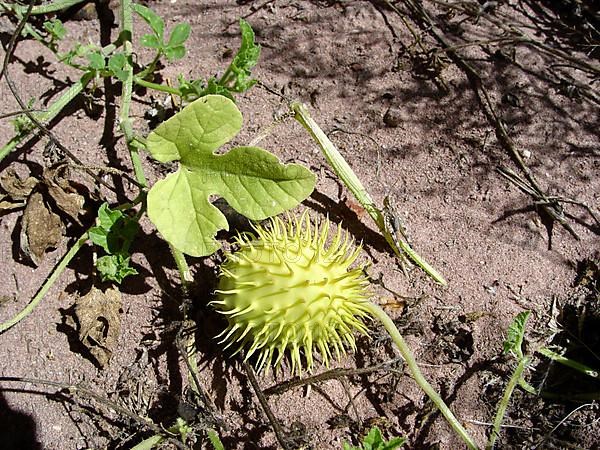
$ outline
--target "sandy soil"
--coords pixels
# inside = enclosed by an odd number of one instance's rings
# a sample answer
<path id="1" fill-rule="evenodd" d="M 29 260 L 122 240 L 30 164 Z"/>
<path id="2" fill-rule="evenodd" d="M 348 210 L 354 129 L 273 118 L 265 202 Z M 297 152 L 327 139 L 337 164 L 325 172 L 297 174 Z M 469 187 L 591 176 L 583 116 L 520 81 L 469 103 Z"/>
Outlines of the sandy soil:
<path id="1" fill-rule="evenodd" d="M 195 78 L 212 76 L 224 68 L 239 42 L 237 20 L 242 16 L 251 23 L 264 50 L 254 76 L 271 88 L 308 105 L 314 118 L 335 143 L 379 205 L 387 194 L 394 197 L 416 250 L 448 279 L 448 287 L 437 286 L 416 268 L 405 277 L 375 226 L 335 178 L 319 150 L 300 126 L 291 119 L 279 124 L 261 144 L 285 161 L 302 162 L 318 175 L 317 188 L 302 207 L 344 224 L 363 244 L 370 274 L 403 298 L 373 284 L 374 296 L 397 321 L 424 371 L 479 443 L 484 445 L 495 410 L 515 363 L 501 354 L 507 327 L 518 312 L 531 309 L 530 340 L 545 343 L 554 309 L 572 300 L 578 262 L 598 256 L 599 231 L 588 214 L 572 205 L 565 205 L 580 241 L 556 224 L 551 241 L 529 198 L 495 171 L 501 165 L 517 170 L 495 133 L 463 71 L 447 61 L 435 81 L 416 74 L 408 49 L 414 40 L 399 16 L 381 2 L 271 1 L 179 1 L 150 3 L 171 26 L 185 20 L 193 26 L 187 57 L 162 69 L 162 78 L 174 80 L 179 73 Z M 122 285 L 121 335 L 109 365 L 100 370 L 81 350 L 67 318 L 76 296 L 87 293 L 94 282 L 91 249 L 84 248 L 30 316 L 0 336 L 0 376 L 35 378 L 82 385 L 168 427 L 178 415 L 197 419 L 201 430 L 203 413 L 188 403 L 186 371 L 174 342 L 180 318 L 177 273 L 166 246 L 147 219 L 142 219 L 143 233 L 135 242 L 133 260 L 140 274 Z M 514 56 L 525 69 L 495 61 L 475 46 L 460 51 L 481 73 L 492 102 L 541 187 L 553 195 L 573 198 L 597 207 L 600 195 L 599 171 L 598 108 L 592 101 L 570 99 L 536 76 L 547 62 L 537 52 L 521 45 Z M 407 436 L 410 448 L 458 449 L 463 446 L 399 364 L 396 373 L 383 371 L 320 382 L 268 397 L 270 406 L 286 433 L 295 434 L 297 448 L 334 449 L 354 440 L 377 422 L 388 436 Z M 37 383 L 0 383 L 0 448 L 24 449 L 130 448 L 148 434 L 133 422 L 96 402 L 72 402 L 72 396 Z M 193 260 L 195 276 L 194 300 L 201 379 L 226 427 L 220 433 L 226 448 L 276 448 L 280 447 L 239 360 L 226 358 L 212 339 L 224 325 L 207 306 L 214 285 L 217 257 Z M 109 103 L 96 118 L 89 117 L 80 101 L 74 102 L 51 130 L 87 165 L 108 165 L 130 171 L 127 155 L 115 121 L 115 88 L 99 83 L 98 89 L 109 92 Z M 561 441 L 588 449 L 598 444 L 598 420 L 585 435 L 555 427 L 578 403 L 554 406 L 519 391 L 504 422 L 524 429 L 504 429 L 497 448 L 561 448 Z M 1 321 L 11 318 L 33 296 L 74 239 L 66 240 L 35 269 L 24 261 L 18 250 L 20 212 L 0 216 L 0 271 Z M 56 63 L 53 55 L 32 40 L 20 41 L 10 72 L 23 96 L 49 101 L 78 75 Z M 284 105 L 277 96 L 258 86 L 236 99 L 245 119 L 244 129 L 233 144 L 247 143 L 270 124 Z M 399 357 L 379 325 L 373 324 L 372 339 L 360 339 L 358 352 L 336 363 L 335 367 L 366 367 Z M 1 164 L 2 171 L 11 166 L 23 174 L 42 171 L 45 138 L 24 144 Z M 92 19 L 65 22 L 70 34 L 66 42 L 108 39 L 106 25 Z M 135 131 L 145 136 L 150 129 L 143 116 L 149 105 L 141 101 L 134 104 Z M 257 378 L 263 389 L 291 378 L 285 371 Z M 18 109 L 4 82 L 0 87 L 3 113 Z M 160 168 L 144 155 L 144 167 L 152 183 L 160 176 Z M 99 193 L 110 202 L 124 201 L 127 185 L 116 195 L 102 188 Z M 590 424 L 595 415 L 585 409 L 569 423 Z M 528 20 L 506 3 L 498 9 L 518 20 Z M 465 33 L 485 32 L 485 25 L 466 22 Z M 5 141 L 13 132 L 9 120 L 1 121 L 0 130 Z M 434 42 L 415 27 L 429 47 Z M 519 100 L 506 103 L 508 92 Z"/>

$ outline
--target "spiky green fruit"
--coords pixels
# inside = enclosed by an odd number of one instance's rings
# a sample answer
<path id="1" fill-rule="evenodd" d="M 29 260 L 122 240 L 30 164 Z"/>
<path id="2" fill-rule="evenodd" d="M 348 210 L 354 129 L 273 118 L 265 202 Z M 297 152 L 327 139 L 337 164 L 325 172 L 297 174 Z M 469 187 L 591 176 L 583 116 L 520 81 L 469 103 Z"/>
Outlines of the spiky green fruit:
<path id="1" fill-rule="evenodd" d="M 319 352 L 326 367 L 334 354 L 337 358 L 349 348 L 355 350 L 354 330 L 366 335 L 367 331 L 363 318 L 369 317 L 367 281 L 361 266 L 350 268 L 361 251 L 360 245 L 355 248 L 348 234 L 339 226 L 329 246 L 329 220 L 320 227 L 317 223 L 313 224 L 306 212 L 299 219 L 283 221 L 278 218 L 271 219 L 270 227 L 254 226 L 255 234 L 247 234 L 237 237 L 238 251 L 228 254 L 221 271 L 216 300 L 212 303 L 216 310 L 227 317 L 228 326 L 220 336 L 227 347 L 237 343 L 236 353 L 247 348 L 246 359 L 258 352 L 256 369 L 268 368 L 273 363 L 278 366 L 289 349 L 292 372 L 301 373 L 304 363 L 309 371 L 313 365 L 313 352 Z"/>

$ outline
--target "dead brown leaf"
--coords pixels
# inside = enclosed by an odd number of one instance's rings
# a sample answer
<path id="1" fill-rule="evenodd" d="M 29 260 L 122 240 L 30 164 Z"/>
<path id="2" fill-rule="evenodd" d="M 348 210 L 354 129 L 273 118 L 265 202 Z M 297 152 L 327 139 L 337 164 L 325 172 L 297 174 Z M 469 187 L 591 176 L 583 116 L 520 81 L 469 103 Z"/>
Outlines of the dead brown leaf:
<path id="1" fill-rule="evenodd" d="M 47 249 L 56 248 L 60 242 L 64 232 L 64 226 L 59 216 L 51 211 L 45 203 L 41 192 L 35 192 L 29 196 L 22 220 L 22 226 L 20 238 L 20 246 L 25 255 L 37 266 L 41 261 Z"/>
<path id="2" fill-rule="evenodd" d="M 14 170 L 9 168 L 3 174 L 0 178 L 0 186 L 6 193 L 6 195 L 0 195 L 0 213 L 20 209 L 25 207 L 27 198 L 36 186 L 38 182 L 37 178 L 32 177 L 22 180 Z"/>
<path id="3" fill-rule="evenodd" d="M 53 200 L 58 208 L 78 224 L 80 224 L 78 216 L 82 212 L 85 200 L 83 196 L 78 193 L 67 178 L 66 167 L 63 165 L 45 169 L 42 178 L 47 187 L 48 194 Z"/>
<path id="4" fill-rule="evenodd" d="M 22 180 L 14 170 L 9 168 L 3 174 L 0 178 L 0 185 L 5 192 L 15 201 L 24 201 L 31 193 L 38 183 L 37 179 L 33 177 L 29 177 L 24 180 Z"/>
<path id="5" fill-rule="evenodd" d="M 121 319 L 121 294 L 116 288 L 110 288 L 105 291 L 92 287 L 89 293 L 75 301 L 75 314 L 79 327 L 78 331 L 80 340 L 101 368 L 109 362 L 120 333 Z"/>
<path id="6" fill-rule="evenodd" d="M 0 213 L 6 212 L 14 210 L 23 208 L 26 204 L 26 200 L 13 200 L 10 196 L 0 196 Z"/>
<path id="7" fill-rule="evenodd" d="M 80 225 L 79 216 L 84 210 L 85 197 L 79 191 L 87 193 L 87 189 L 68 179 L 68 167 L 63 164 L 44 169 L 41 180 L 30 176 L 24 180 L 20 178 L 14 170 L 8 169 L 0 178 L 0 186 L 8 195 L 0 195 L 0 213 L 26 207 L 27 199 L 36 188 L 46 196 L 45 200 L 50 202 L 54 209 L 67 215 L 71 220 Z"/>

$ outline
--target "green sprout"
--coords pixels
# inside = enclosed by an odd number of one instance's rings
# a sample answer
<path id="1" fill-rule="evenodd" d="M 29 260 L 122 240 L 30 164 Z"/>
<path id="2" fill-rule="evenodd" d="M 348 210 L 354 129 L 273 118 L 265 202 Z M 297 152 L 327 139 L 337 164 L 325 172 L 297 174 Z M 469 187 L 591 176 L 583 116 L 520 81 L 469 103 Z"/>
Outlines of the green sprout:
<path id="1" fill-rule="evenodd" d="M 369 432 L 362 442 L 360 446 L 356 447 L 346 443 L 343 444 L 343 450 L 394 450 L 401 447 L 406 443 L 406 439 L 397 437 L 386 441 L 383 437 L 380 429 L 375 426 Z"/>
<path id="2" fill-rule="evenodd" d="M 156 49 L 160 55 L 165 55 L 169 61 L 184 58 L 186 51 L 184 44 L 189 37 L 191 30 L 190 25 L 186 23 L 176 24 L 167 40 L 165 34 L 165 24 L 163 19 L 151 9 L 140 4 L 133 4 L 133 9 L 150 27 L 152 32 L 142 36 L 140 43 L 146 47 Z"/>
<path id="3" fill-rule="evenodd" d="M 120 284 L 126 276 L 138 274 L 136 269 L 130 266 L 130 259 L 129 248 L 139 229 L 138 221 L 126 215 L 121 210 L 111 210 L 105 202 L 99 209 L 98 213 L 97 226 L 93 227 L 89 230 L 89 237 L 92 242 L 103 249 L 106 254 L 96 260 L 96 267 L 103 281 L 109 280 Z"/>
<path id="4" fill-rule="evenodd" d="M 47 33 L 48 33 L 49 41 L 47 44 L 50 49 L 56 52 L 57 50 L 57 43 L 61 40 L 66 36 L 67 32 L 63 24 L 60 20 L 55 18 L 44 22 L 43 26 Z"/>

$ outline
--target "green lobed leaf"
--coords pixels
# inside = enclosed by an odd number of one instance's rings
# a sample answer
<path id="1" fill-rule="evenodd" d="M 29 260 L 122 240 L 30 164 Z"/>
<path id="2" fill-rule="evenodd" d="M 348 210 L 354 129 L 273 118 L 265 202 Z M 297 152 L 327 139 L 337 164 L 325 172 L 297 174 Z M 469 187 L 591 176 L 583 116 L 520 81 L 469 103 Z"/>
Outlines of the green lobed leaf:
<path id="1" fill-rule="evenodd" d="M 100 207 L 98 211 L 98 220 L 99 226 L 106 230 L 110 230 L 110 229 L 119 219 L 123 217 L 123 213 L 119 210 L 114 210 L 110 209 L 107 203 L 103 203 Z"/>
<path id="2" fill-rule="evenodd" d="M 202 91 L 202 95 L 214 94 L 221 95 L 225 96 L 234 101 L 234 99 L 229 89 L 221 85 L 216 78 L 212 77 L 207 80 L 206 87 Z"/>
<path id="3" fill-rule="evenodd" d="M 61 20 L 57 19 L 52 19 L 44 22 L 43 25 L 44 29 L 50 34 L 53 40 L 61 40 L 66 36 L 67 32 Z"/>
<path id="4" fill-rule="evenodd" d="M 151 133 L 147 139 L 147 148 L 151 155 L 160 162 L 179 161 L 180 165 L 176 172 L 157 182 L 150 190 L 147 197 L 148 215 L 163 237 L 177 249 L 191 256 L 207 256 L 221 247 L 214 237 L 220 229 L 229 230 L 225 216 L 208 200 L 212 194 L 223 197 L 236 211 L 253 220 L 261 220 L 278 214 L 297 205 L 311 193 L 314 187 L 315 177 L 307 168 L 296 164 L 281 164 L 276 156 L 258 147 L 237 147 L 224 154 L 215 155 L 214 151 L 232 139 L 241 129 L 242 115 L 232 100 L 220 95 L 207 95 L 194 101 Z"/>
<path id="5" fill-rule="evenodd" d="M 516 354 L 520 358 L 524 357 L 522 347 L 526 324 L 531 312 L 532 311 L 523 311 L 517 315 L 509 327 L 507 333 L 507 337 L 503 344 L 503 352 L 506 354 L 512 352 Z"/>
<path id="6" fill-rule="evenodd" d="M 84 45 L 78 42 L 76 42 L 74 48 L 65 54 L 60 55 L 59 60 L 67 63 L 68 64 L 74 64 L 76 59 L 85 57 L 91 53 L 98 52 L 101 50 L 98 46 L 94 44 L 90 44 Z"/>
<path id="7" fill-rule="evenodd" d="M 131 244 L 139 229 L 138 221 L 131 218 L 118 210 L 112 210 L 108 207 L 107 203 L 103 203 L 99 209 L 98 214 L 97 226 L 91 228 L 89 231 L 90 240 L 95 244 L 103 248 L 109 254 L 127 253 Z"/>
<path id="8" fill-rule="evenodd" d="M 162 43 L 164 35 L 164 28 L 165 24 L 163 19 L 151 9 L 145 6 L 138 4 L 133 4 L 133 9 L 151 28 Z"/>
<path id="9" fill-rule="evenodd" d="M 168 47 L 175 47 L 183 45 L 189 37 L 191 30 L 190 25 L 186 23 L 182 23 L 176 25 L 172 31 L 168 43 Z"/>

